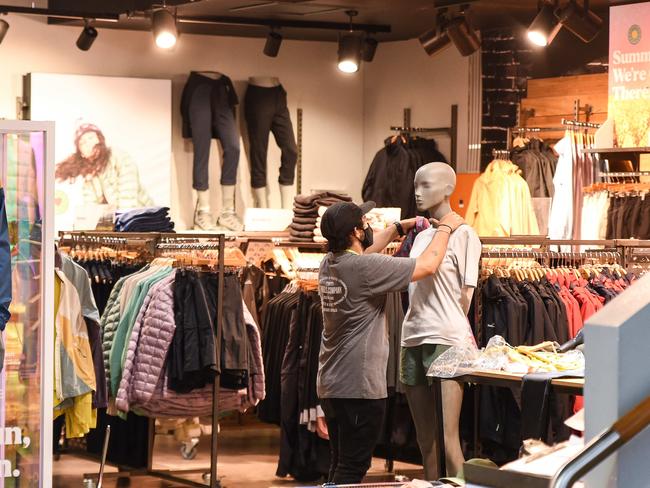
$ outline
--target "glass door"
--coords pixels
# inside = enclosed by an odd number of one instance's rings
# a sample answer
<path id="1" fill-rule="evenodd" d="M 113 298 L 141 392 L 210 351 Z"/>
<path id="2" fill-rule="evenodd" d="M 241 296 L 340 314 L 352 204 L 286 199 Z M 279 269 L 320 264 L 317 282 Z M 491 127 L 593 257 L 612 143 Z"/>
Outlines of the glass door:
<path id="1" fill-rule="evenodd" d="M 0 273 L 0 330 L 0 360 L 4 356 L 0 373 L 0 488 L 51 486 L 52 419 L 53 311 L 53 251 L 52 218 L 45 182 L 50 181 L 46 172 L 52 166 L 48 158 L 52 152 L 48 146 L 53 134 L 53 124 L 38 122 L 0 122 Z M 3 322 L 3 290 L 10 290 L 9 320 Z"/>

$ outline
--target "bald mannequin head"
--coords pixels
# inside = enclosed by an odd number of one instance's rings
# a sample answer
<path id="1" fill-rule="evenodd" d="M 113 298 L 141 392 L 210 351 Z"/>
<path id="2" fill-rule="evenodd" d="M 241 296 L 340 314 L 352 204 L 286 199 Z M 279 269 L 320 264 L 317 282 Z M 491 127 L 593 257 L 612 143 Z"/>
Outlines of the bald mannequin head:
<path id="1" fill-rule="evenodd" d="M 434 162 L 425 165 L 418 169 L 415 176 L 415 195 L 417 207 L 419 211 L 429 211 L 429 215 L 434 218 L 439 219 L 451 212 L 451 208 L 449 202 L 450 197 L 454 190 L 456 185 L 456 175 L 453 169 L 447 163 Z"/>

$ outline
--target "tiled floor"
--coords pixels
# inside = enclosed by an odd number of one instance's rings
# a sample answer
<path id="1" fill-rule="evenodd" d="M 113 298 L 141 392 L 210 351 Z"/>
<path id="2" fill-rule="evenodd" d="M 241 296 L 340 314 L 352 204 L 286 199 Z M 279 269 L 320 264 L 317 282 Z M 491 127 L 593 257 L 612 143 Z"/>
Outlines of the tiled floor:
<path id="1" fill-rule="evenodd" d="M 219 437 L 219 455 L 218 470 L 223 488 L 280 488 L 300 486 L 300 484 L 290 479 L 282 479 L 275 477 L 279 446 L 279 431 L 276 427 L 257 423 L 243 426 L 224 426 Z M 194 460 L 184 460 L 180 455 L 179 446 L 171 436 L 157 436 L 154 463 L 154 469 L 177 471 L 187 469 L 209 469 L 210 437 L 202 437 L 197 456 Z M 99 468 L 98 463 L 70 455 L 63 455 L 59 460 L 54 462 L 54 473 L 53 488 L 82 488 L 83 473 L 97 473 Z M 131 487 L 146 488 L 167 488 L 184 486 L 147 477 L 117 478 L 109 473 L 118 473 L 115 467 L 107 467 L 106 472 L 110 474 L 104 480 L 103 488 Z M 369 475 L 379 475 L 385 472 L 383 459 L 374 459 Z M 395 469 L 413 469 L 418 467 L 400 463 L 396 463 Z M 200 482 L 200 474 L 190 477 Z"/>

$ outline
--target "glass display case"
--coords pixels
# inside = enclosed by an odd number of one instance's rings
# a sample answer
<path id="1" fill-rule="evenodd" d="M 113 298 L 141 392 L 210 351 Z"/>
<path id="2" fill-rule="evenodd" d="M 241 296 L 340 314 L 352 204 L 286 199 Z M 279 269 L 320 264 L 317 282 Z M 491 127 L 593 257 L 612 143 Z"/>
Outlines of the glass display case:
<path id="1" fill-rule="evenodd" d="M 53 173 L 53 148 L 54 122 L 0 121 L 0 181 L 4 190 L 10 257 L 10 264 L 4 272 L 0 265 L 0 280 L 11 281 L 10 318 L 0 336 L 4 345 L 4 361 L 0 376 L 0 488 L 51 486 L 53 375 L 54 339 L 53 335 L 54 297 Z"/>

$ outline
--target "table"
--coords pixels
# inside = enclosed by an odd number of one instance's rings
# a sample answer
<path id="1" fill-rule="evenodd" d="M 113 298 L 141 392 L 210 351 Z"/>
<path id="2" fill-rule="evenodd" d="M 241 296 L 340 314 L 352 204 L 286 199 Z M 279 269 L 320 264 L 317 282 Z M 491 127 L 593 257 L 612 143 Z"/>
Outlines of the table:
<path id="1" fill-rule="evenodd" d="M 455 378 L 453 379 L 463 382 L 498 387 L 519 388 L 521 387 L 524 374 L 510 373 L 502 371 L 475 371 Z M 584 387 L 584 378 L 556 378 L 551 381 L 552 388 L 559 393 L 575 395 L 582 395 Z M 479 405 L 478 390 L 475 391 L 474 412 L 474 455 L 478 458 L 479 432 Z"/>

